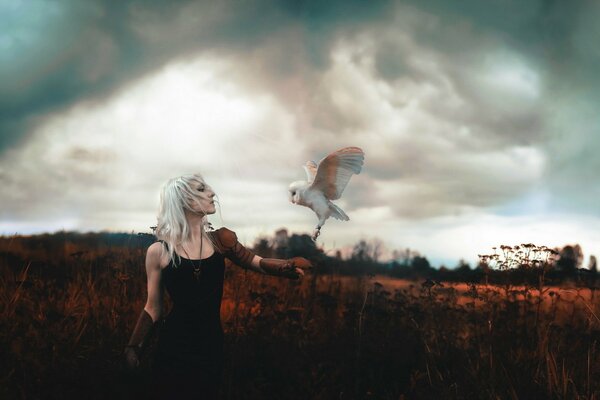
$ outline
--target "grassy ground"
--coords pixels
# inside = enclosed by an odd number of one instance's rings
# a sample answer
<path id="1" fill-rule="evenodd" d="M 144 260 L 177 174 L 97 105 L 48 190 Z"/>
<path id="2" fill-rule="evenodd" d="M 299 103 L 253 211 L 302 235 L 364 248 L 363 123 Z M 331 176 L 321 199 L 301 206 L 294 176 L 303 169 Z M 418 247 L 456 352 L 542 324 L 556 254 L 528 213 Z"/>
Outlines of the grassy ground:
<path id="1" fill-rule="evenodd" d="M 300 282 L 257 275 L 234 266 L 227 269 L 222 314 L 226 343 L 223 399 L 269 398 L 276 399 L 434 399 L 592 399 L 600 397 L 600 356 L 597 345 L 600 338 L 600 308 L 596 290 L 571 287 L 546 287 L 541 295 L 536 287 L 524 287 L 454 284 L 423 286 L 421 281 L 399 281 L 382 276 L 360 277 L 309 274 Z M 0 248 L 0 398 L 48 399 L 53 398 L 127 398 L 144 395 L 152 345 L 137 374 L 126 373 L 122 364 L 122 352 L 145 301 L 144 248 L 114 248 L 68 243 L 68 249 L 54 255 L 52 248 L 24 246 L 15 241 Z"/>

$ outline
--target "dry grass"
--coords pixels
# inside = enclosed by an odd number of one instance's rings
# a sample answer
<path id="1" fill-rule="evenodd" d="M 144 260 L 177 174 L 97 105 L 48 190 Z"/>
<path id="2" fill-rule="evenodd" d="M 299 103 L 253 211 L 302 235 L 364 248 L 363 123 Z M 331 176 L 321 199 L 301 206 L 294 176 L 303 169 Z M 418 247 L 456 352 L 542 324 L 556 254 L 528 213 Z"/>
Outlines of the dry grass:
<path id="1" fill-rule="evenodd" d="M 299 282 L 261 276 L 232 267 L 227 272 L 222 311 L 223 324 L 226 334 L 226 359 L 223 398 L 350 399 L 368 398 L 531 399 L 596 399 L 600 393 L 600 356 L 597 348 L 600 337 L 600 309 L 596 290 L 576 287 L 544 287 L 542 292 L 532 287 L 455 284 L 429 285 L 377 276 L 371 278 L 311 274 Z M 0 249 L 0 338 L 1 358 L 0 398 L 126 398 L 142 394 L 150 359 L 146 357 L 139 375 L 128 374 L 122 369 L 121 353 L 145 300 L 144 248 L 97 248 L 70 243 L 65 251 L 29 249 L 17 240 L 2 242 Z"/>

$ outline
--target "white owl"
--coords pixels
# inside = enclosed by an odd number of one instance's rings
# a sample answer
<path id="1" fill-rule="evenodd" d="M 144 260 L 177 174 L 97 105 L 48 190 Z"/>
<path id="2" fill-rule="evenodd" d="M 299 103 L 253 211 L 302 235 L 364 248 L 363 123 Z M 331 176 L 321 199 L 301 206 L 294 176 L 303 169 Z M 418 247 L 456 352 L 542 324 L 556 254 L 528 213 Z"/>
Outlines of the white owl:
<path id="1" fill-rule="evenodd" d="M 346 147 L 332 153 L 321 160 L 318 165 L 313 161 L 308 161 L 303 167 L 306 172 L 308 181 L 295 181 L 289 185 L 290 201 L 294 204 L 305 206 L 313 210 L 316 214 L 319 220 L 312 237 L 313 241 L 319 236 L 321 228 L 330 215 L 337 219 L 346 221 L 350 219 L 345 212 L 331 201 L 340 198 L 352 175 L 353 174 L 360 174 L 364 160 L 364 151 L 357 147 Z"/>

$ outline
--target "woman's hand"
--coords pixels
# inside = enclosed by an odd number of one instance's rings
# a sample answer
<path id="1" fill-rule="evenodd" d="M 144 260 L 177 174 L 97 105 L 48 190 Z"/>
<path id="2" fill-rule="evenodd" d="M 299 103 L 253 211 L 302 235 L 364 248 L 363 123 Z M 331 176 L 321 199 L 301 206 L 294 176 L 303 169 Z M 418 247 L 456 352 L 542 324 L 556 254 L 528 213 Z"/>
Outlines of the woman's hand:
<path id="1" fill-rule="evenodd" d="M 289 259 L 294 262 L 294 266 L 302 270 L 305 269 L 309 269 L 313 268 L 313 266 L 311 262 L 305 258 L 301 257 L 292 257 L 294 258 Z"/>
<path id="2" fill-rule="evenodd" d="M 288 260 L 264 258 L 260 260 L 259 265 L 267 274 L 284 277 L 291 279 L 298 279 L 304 276 L 304 269 L 312 268 L 312 265 L 310 261 L 302 257 L 294 257 Z"/>
<path id="3" fill-rule="evenodd" d="M 138 355 L 136 351 L 136 348 L 132 346 L 128 346 L 125 348 L 124 355 L 125 355 L 126 367 L 130 370 L 136 370 L 139 366 L 139 360 Z"/>
<path id="4" fill-rule="evenodd" d="M 289 267 L 285 267 L 280 271 L 279 276 L 281 276 L 290 279 L 296 280 L 304 276 L 304 272 L 302 269 L 295 267 L 291 266 Z"/>
<path id="5" fill-rule="evenodd" d="M 285 261 L 287 261 L 286 265 L 281 271 L 281 276 L 296 280 L 302 278 L 304 275 L 304 269 L 309 269 L 313 267 L 309 260 L 302 257 L 294 257 Z"/>

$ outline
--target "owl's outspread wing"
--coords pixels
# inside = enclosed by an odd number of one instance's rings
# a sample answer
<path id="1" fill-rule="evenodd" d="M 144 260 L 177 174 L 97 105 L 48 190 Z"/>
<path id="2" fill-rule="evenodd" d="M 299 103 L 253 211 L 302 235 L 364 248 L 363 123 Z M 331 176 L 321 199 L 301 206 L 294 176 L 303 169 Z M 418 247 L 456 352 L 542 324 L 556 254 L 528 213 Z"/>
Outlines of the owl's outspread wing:
<path id="1" fill-rule="evenodd" d="M 313 161 L 307 161 L 305 165 L 303 167 L 306 173 L 307 177 L 307 181 L 310 183 L 313 181 L 316 175 L 317 171 L 317 164 Z"/>
<path id="2" fill-rule="evenodd" d="M 340 198 L 352 175 L 360 173 L 364 160 L 364 152 L 359 147 L 346 147 L 330 154 L 321 160 L 318 165 L 314 179 L 309 189 L 322 191 L 326 198 L 330 200 L 335 200 Z M 309 163 L 304 168 L 309 171 L 307 167 Z"/>

